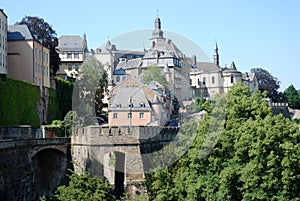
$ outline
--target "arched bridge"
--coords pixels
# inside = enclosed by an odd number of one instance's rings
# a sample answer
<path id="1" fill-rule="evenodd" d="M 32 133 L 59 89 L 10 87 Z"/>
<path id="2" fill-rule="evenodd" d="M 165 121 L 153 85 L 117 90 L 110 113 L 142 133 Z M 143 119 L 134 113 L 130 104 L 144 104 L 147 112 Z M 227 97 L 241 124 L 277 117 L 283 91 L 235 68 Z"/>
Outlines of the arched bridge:
<path id="1" fill-rule="evenodd" d="M 70 158 L 71 160 L 70 151 L 70 138 L 42 138 L 40 139 L 0 140 L 0 200 L 38 200 L 38 196 L 50 194 L 60 185 L 66 181 L 66 172 L 69 167 L 71 167 Z"/>

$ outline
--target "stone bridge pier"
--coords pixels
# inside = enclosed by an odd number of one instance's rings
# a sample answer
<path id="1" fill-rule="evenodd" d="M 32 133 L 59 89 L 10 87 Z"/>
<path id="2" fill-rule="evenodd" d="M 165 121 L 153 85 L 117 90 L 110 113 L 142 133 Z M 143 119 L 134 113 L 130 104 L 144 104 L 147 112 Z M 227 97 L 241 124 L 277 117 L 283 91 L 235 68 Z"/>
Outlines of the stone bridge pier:
<path id="1" fill-rule="evenodd" d="M 177 141 L 177 137 L 178 127 L 172 127 L 139 126 L 133 127 L 112 127 L 90 126 L 91 127 L 74 128 L 71 140 L 71 147 L 74 166 L 76 172 L 88 172 L 92 175 L 103 176 L 108 180 L 110 184 L 114 184 L 115 188 L 119 188 L 119 193 L 122 193 L 122 189 L 124 189 L 124 185 L 134 182 L 143 181 L 145 176 L 144 174 L 149 170 L 149 161 L 147 156 L 160 149 L 171 142 Z"/>

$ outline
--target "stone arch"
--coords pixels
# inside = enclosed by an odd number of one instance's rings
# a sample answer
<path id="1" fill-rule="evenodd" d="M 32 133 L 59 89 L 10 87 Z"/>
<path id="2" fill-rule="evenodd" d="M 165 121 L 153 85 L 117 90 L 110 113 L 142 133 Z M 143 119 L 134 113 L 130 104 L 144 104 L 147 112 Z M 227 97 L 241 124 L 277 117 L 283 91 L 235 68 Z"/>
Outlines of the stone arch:
<path id="1" fill-rule="evenodd" d="M 125 159 L 126 155 L 124 152 L 119 151 L 115 151 L 111 151 L 106 153 L 103 158 L 104 173 L 104 177 L 109 181 L 109 183 L 114 185 L 115 187 L 114 191 L 116 196 L 118 198 L 123 195 L 125 187 L 126 165 Z"/>
<path id="2" fill-rule="evenodd" d="M 58 149 L 52 148 L 46 148 L 40 150 L 33 155 L 31 159 L 33 165 L 34 173 L 34 186 L 38 195 L 49 195 L 62 183 L 63 183 L 66 178 L 66 172 L 68 164 L 67 163 L 67 158 L 66 154 L 62 151 Z"/>

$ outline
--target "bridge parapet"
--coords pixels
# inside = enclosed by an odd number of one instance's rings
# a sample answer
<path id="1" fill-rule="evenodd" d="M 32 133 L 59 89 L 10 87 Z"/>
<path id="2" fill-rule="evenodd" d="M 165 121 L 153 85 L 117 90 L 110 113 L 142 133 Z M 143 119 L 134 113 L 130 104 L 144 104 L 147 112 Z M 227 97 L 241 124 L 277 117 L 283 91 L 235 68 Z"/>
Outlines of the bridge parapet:
<path id="1" fill-rule="evenodd" d="M 4 149 L 17 147 L 30 146 L 34 147 L 35 146 L 55 145 L 65 144 L 69 144 L 70 142 L 70 138 L 42 138 L 40 139 L 26 139 L 16 140 L 10 139 L 4 140 L 0 140 L 0 149 Z"/>

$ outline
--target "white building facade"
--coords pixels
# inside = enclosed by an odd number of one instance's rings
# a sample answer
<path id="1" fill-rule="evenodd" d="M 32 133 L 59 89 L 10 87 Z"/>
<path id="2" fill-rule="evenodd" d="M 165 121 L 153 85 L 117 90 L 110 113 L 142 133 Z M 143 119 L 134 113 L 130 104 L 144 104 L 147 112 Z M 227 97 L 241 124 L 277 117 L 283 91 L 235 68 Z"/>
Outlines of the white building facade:
<path id="1" fill-rule="evenodd" d="M 3 9 L 0 9 L 0 74 L 7 74 L 8 69 L 7 60 L 7 50 L 8 52 L 7 43 L 7 33 L 8 29 L 7 20 L 7 16 L 4 12 Z"/>

